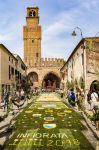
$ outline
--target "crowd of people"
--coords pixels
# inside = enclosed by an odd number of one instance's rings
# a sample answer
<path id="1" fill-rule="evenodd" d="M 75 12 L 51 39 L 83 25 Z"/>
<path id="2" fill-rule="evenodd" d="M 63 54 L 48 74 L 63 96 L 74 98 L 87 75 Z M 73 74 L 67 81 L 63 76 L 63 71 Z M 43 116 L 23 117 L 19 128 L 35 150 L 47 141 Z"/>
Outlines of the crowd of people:
<path id="1" fill-rule="evenodd" d="M 2 100 L 4 103 L 4 111 L 8 111 L 9 106 L 11 108 L 13 108 L 13 105 L 15 105 L 19 108 L 20 107 L 24 104 L 25 100 L 29 101 L 28 100 L 29 98 L 30 100 L 33 95 L 39 95 L 37 94 L 41 91 L 39 90 L 41 89 L 36 88 L 32 89 L 27 92 L 22 89 L 17 90 L 12 92 L 10 92 L 5 89 L 3 93 Z M 21 103 L 22 101 L 23 103 Z"/>
<path id="2" fill-rule="evenodd" d="M 74 89 L 69 89 L 67 93 L 68 102 L 73 106 L 77 105 L 79 110 L 81 108 L 81 104 L 85 101 L 86 97 L 83 90 L 78 88 L 77 88 L 75 93 Z M 89 111 L 93 111 L 94 114 L 94 109 L 95 107 L 99 107 L 99 97 L 98 93 L 94 90 L 90 90 L 87 95 L 87 101 L 89 106 L 88 110 L 89 108 Z"/>
<path id="3" fill-rule="evenodd" d="M 96 125 L 96 129 L 99 129 L 99 95 L 94 89 L 89 91 L 86 98 L 86 96 L 85 97 L 84 91 L 79 89 L 80 88 L 77 88 L 75 93 L 74 89 L 69 89 L 67 95 L 68 101 L 73 107 L 77 106 L 79 111 L 80 110 L 86 109 L 85 106 L 84 101 L 85 103 L 85 99 L 87 98 L 88 108 L 88 110 L 92 112 L 91 115 L 92 113 L 92 118 L 90 119 L 94 120 L 92 122 L 93 125 Z"/>
<path id="4" fill-rule="evenodd" d="M 76 90 L 76 92 L 74 92 L 74 89 L 69 89 L 67 93 L 68 102 L 73 106 L 78 106 L 78 110 L 80 110 L 84 101 L 85 95 L 84 96 L 84 91 L 79 89 L 78 87 Z"/>
<path id="5" fill-rule="evenodd" d="M 4 111 L 8 111 L 8 108 L 10 104 L 12 108 L 14 104 L 15 105 L 19 108 L 20 106 L 20 101 L 25 99 L 25 93 L 23 89 L 19 90 L 20 91 L 15 91 L 12 93 L 8 92 L 5 88 L 3 95 L 4 107 Z"/>

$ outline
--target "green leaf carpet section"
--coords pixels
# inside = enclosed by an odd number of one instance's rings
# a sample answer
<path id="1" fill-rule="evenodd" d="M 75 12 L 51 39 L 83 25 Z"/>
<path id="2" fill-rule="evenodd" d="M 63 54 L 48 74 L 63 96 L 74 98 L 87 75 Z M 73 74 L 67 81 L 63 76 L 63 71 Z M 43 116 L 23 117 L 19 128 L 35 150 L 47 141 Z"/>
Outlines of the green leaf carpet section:
<path id="1" fill-rule="evenodd" d="M 81 130 L 87 130 L 85 126 L 81 123 L 81 120 L 83 120 L 83 116 L 80 114 L 71 109 L 68 105 L 63 103 L 62 101 L 56 94 L 52 93 L 42 93 L 44 94 L 40 95 L 35 102 L 33 102 L 26 107 L 21 114 L 18 115 L 15 120 L 15 124 L 11 127 L 13 128 L 13 133 L 10 139 L 5 142 L 4 149 L 7 150 L 90 150 L 94 150 L 91 144 L 90 143 L 83 134 Z"/>

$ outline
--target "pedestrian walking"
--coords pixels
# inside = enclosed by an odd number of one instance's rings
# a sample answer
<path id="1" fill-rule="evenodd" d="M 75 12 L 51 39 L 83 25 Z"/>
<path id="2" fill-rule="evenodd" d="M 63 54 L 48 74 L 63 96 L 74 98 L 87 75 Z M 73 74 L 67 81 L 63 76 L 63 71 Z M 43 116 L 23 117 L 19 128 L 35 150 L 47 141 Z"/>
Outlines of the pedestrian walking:
<path id="1" fill-rule="evenodd" d="M 91 97 L 92 91 L 90 89 L 87 95 L 87 100 L 89 107 L 88 105 L 89 109 L 88 107 L 89 111 L 91 111 Z"/>
<path id="2" fill-rule="evenodd" d="M 99 101 L 97 100 L 99 100 L 98 95 L 95 91 L 94 89 L 91 94 L 91 109 L 93 112 L 94 114 L 94 107 L 99 105 Z"/>
<path id="3" fill-rule="evenodd" d="M 82 101 L 82 97 L 81 90 L 79 89 L 77 89 L 76 98 L 77 102 L 78 110 L 81 110 Z"/>
<path id="4" fill-rule="evenodd" d="M 7 112 L 8 110 L 8 105 L 9 99 L 9 95 L 6 89 L 4 92 L 4 98 L 3 96 L 4 100 L 4 112 L 6 108 Z"/>
<path id="5" fill-rule="evenodd" d="M 18 91 L 16 91 L 16 99 L 17 103 L 21 104 L 20 103 L 21 98 L 21 94 L 20 90 Z"/>
<path id="6" fill-rule="evenodd" d="M 24 93 L 25 95 L 23 88 L 20 93 L 21 97 L 21 100 L 24 100 L 25 96 Z"/>

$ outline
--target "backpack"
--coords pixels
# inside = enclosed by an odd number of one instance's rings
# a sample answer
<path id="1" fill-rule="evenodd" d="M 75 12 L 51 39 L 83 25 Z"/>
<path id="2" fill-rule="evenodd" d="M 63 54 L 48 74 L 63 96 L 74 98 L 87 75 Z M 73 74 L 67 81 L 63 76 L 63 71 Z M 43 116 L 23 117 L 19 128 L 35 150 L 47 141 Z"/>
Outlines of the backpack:
<path id="1" fill-rule="evenodd" d="M 72 92 L 70 96 L 71 101 L 72 100 L 75 100 L 76 97 L 74 92 Z"/>

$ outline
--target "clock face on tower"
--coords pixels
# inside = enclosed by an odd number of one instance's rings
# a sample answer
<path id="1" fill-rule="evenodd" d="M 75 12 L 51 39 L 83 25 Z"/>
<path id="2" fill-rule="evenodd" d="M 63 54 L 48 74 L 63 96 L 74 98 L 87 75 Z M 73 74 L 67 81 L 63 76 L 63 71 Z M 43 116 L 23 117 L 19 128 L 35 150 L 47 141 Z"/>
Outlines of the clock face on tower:
<path id="1" fill-rule="evenodd" d="M 31 17 L 35 17 L 36 16 L 36 12 L 33 10 L 29 12 L 29 16 Z"/>

